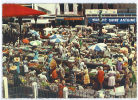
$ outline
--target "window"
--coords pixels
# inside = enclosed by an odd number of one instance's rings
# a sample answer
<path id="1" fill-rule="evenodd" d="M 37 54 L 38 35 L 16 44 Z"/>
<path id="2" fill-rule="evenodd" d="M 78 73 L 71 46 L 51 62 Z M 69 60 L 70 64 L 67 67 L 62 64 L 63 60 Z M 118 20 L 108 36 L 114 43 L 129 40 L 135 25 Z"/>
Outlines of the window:
<path id="1" fill-rule="evenodd" d="M 64 12 L 64 4 L 60 4 L 60 11 L 63 12 Z"/>
<path id="2" fill-rule="evenodd" d="M 113 4 L 108 4 L 108 8 L 111 9 L 113 9 Z"/>
<path id="3" fill-rule="evenodd" d="M 93 9 L 93 4 L 91 4 L 91 9 Z"/>
<path id="4" fill-rule="evenodd" d="M 82 4 L 78 4 L 78 11 L 82 11 Z"/>
<path id="5" fill-rule="evenodd" d="M 98 9 L 103 9 L 103 4 L 98 4 Z"/>
<path id="6" fill-rule="evenodd" d="M 69 8 L 69 12 L 73 12 L 73 4 L 68 4 Z"/>

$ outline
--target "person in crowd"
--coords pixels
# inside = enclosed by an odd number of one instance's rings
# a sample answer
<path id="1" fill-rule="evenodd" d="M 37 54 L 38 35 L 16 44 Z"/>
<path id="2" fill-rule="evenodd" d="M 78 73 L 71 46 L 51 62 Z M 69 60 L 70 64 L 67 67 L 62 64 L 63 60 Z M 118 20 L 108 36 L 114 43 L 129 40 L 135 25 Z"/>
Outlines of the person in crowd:
<path id="1" fill-rule="evenodd" d="M 86 86 L 90 84 L 90 78 L 88 72 L 87 66 L 85 64 L 84 68 L 84 72 L 83 70 L 84 74 L 84 85 L 86 85 Z"/>
<path id="2" fill-rule="evenodd" d="M 98 80 L 100 84 L 100 89 L 104 88 L 103 87 L 104 75 L 103 67 L 100 67 L 98 71 Z"/>
<path id="3" fill-rule="evenodd" d="M 52 79 L 54 83 L 54 79 L 55 81 L 58 77 L 57 71 L 55 66 L 52 70 Z"/>
<path id="4" fill-rule="evenodd" d="M 20 57 L 14 57 L 14 65 L 17 66 L 17 70 L 16 68 L 18 74 L 20 74 Z"/>
<path id="5" fill-rule="evenodd" d="M 84 65 L 85 65 L 83 61 L 84 60 L 79 60 L 79 66 L 80 70 L 83 70 L 84 69 Z"/>
<path id="6" fill-rule="evenodd" d="M 3 64 L 3 75 L 7 75 L 8 71 L 7 70 L 7 65 L 5 61 Z"/>
<path id="7" fill-rule="evenodd" d="M 19 76 L 18 72 L 15 70 L 17 70 L 17 66 L 11 66 L 10 68 L 10 72 L 14 75 L 13 76 L 14 87 L 17 87 L 21 85 L 22 84 L 23 84 L 20 79 Z"/>
<path id="8" fill-rule="evenodd" d="M 46 75 L 48 81 L 52 81 L 50 79 L 50 70 L 51 70 L 48 64 L 48 62 L 45 62 Z"/>
<path id="9" fill-rule="evenodd" d="M 129 73 L 130 77 L 130 87 L 133 88 L 134 86 L 135 83 L 136 85 L 136 77 L 134 71 L 131 70 Z"/>
<path id="10" fill-rule="evenodd" d="M 35 55 L 33 59 L 34 60 L 38 61 L 38 58 L 39 54 L 37 50 L 35 50 L 34 53 Z"/>
<path id="11" fill-rule="evenodd" d="M 25 77 L 27 75 L 29 71 L 28 65 L 25 61 L 23 64 L 24 70 Z"/>
<path id="12" fill-rule="evenodd" d="M 63 80 L 65 76 L 65 71 L 63 67 L 62 62 L 59 66 L 60 77 L 62 81 Z"/>
<path id="13" fill-rule="evenodd" d="M 70 81 L 71 85 L 75 85 L 76 81 L 76 74 L 73 69 L 73 65 L 71 65 L 69 69 Z"/>
<path id="14" fill-rule="evenodd" d="M 122 58 L 118 58 L 117 65 L 117 70 L 120 71 L 122 70 L 123 63 L 122 62 Z"/>
<path id="15" fill-rule="evenodd" d="M 116 73 L 113 69 L 113 67 L 111 67 L 109 72 L 108 73 L 109 78 L 108 79 L 108 86 L 112 88 L 115 86 L 115 77 Z M 115 67 L 115 66 L 114 65 L 114 67 Z"/>
<path id="16" fill-rule="evenodd" d="M 59 78 L 58 90 L 58 98 L 63 98 L 63 89 L 65 86 L 65 80 L 62 80 L 60 84 L 60 80 Z"/>

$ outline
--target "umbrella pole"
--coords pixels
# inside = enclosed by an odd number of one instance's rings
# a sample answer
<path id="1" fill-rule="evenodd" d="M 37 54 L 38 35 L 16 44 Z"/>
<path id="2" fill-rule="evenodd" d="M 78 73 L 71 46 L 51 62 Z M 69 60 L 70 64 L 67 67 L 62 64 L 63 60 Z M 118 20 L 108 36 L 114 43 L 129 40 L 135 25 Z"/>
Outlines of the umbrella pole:
<path id="1" fill-rule="evenodd" d="M 35 28 L 37 28 L 37 17 L 39 16 L 34 16 L 35 24 Z"/>
<path id="2" fill-rule="evenodd" d="M 20 28 L 20 31 L 19 38 L 22 38 L 20 37 L 22 33 L 20 32 L 22 32 L 21 29 L 22 21 L 22 17 L 19 17 L 18 20 Z"/>

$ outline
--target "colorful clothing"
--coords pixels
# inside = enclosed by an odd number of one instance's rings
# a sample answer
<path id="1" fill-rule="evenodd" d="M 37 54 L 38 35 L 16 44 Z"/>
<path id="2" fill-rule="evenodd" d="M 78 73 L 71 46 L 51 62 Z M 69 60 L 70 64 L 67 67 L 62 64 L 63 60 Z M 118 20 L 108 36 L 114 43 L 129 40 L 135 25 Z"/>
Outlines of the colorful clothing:
<path id="1" fill-rule="evenodd" d="M 117 70 L 120 71 L 122 70 L 122 64 L 123 66 L 122 62 L 118 61 L 117 62 Z"/>
<path id="2" fill-rule="evenodd" d="M 58 75 L 55 68 L 52 73 L 52 78 L 55 79 L 59 76 Z"/>
<path id="3" fill-rule="evenodd" d="M 59 84 L 58 89 L 58 96 L 59 98 L 63 98 L 63 88 L 66 86 L 62 84 Z"/>
<path id="4" fill-rule="evenodd" d="M 16 62 L 13 64 L 17 66 L 17 70 L 16 68 L 18 74 L 20 74 L 20 66 L 19 68 L 20 64 L 19 62 Z"/>
<path id="5" fill-rule="evenodd" d="M 89 84 L 90 82 L 90 78 L 88 73 L 88 69 L 85 69 L 84 72 L 85 73 L 84 78 L 84 84 Z"/>
<path id="6" fill-rule="evenodd" d="M 38 51 L 33 52 L 35 53 L 35 55 L 33 59 L 36 60 L 38 60 Z"/>
<path id="7" fill-rule="evenodd" d="M 101 83 L 102 84 L 104 80 L 104 71 L 100 70 L 98 72 L 98 79 L 99 83 Z"/>

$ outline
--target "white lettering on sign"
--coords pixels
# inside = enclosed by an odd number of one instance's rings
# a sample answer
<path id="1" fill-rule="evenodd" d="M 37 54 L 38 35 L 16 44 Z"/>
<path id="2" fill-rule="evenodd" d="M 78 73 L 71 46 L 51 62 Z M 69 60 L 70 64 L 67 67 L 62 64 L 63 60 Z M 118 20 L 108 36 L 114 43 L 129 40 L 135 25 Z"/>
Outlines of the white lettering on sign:
<path id="1" fill-rule="evenodd" d="M 102 22 L 105 23 L 136 23 L 136 18 L 102 18 Z M 99 18 L 90 18 L 89 20 L 93 22 L 99 22 Z"/>
<path id="2" fill-rule="evenodd" d="M 120 18 L 120 22 L 134 22 L 136 20 L 134 19 L 126 19 L 122 18 L 121 20 Z"/>
<path id="3" fill-rule="evenodd" d="M 109 22 L 118 22 L 118 19 L 109 19 Z"/>
<path id="4" fill-rule="evenodd" d="M 99 21 L 99 19 L 95 18 L 96 19 L 92 19 L 92 21 Z"/>

